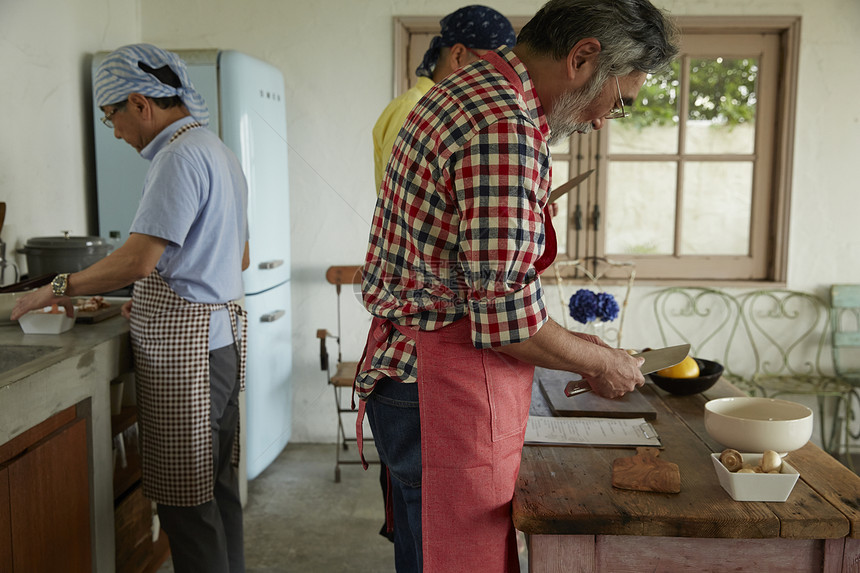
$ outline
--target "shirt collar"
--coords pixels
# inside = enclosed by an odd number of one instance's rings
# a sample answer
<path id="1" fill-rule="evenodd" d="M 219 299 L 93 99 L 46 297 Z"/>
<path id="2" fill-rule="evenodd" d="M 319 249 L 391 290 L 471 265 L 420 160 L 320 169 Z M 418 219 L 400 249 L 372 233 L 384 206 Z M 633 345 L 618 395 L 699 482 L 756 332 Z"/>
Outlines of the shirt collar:
<path id="1" fill-rule="evenodd" d="M 436 83 L 430 78 L 423 76 L 418 76 L 415 86 L 420 89 L 422 89 L 425 93 L 431 89 Z"/>
<path id="2" fill-rule="evenodd" d="M 168 144 L 173 134 L 185 125 L 195 122 L 194 116 L 186 116 L 172 123 L 166 127 L 147 145 L 141 150 L 140 155 L 145 159 L 151 161 L 158 152 Z"/>
<path id="3" fill-rule="evenodd" d="M 497 69 L 502 65 L 507 64 L 513 71 L 519 79 L 521 84 L 521 91 L 519 91 L 519 97 L 544 136 L 548 137 L 550 131 L 543 108 L 539 99 L 533 82 L 530 77 L 527 69 L 523 63 L 515 54 L 512 48 L 508 47 L 503 47 L 494 53 L 499 56 L 503 62 L 498 62 L 493 58 L 488 58 L 494 65 Z M 504 74 L 503 70 L 499 69 L 499 72 Z"/>

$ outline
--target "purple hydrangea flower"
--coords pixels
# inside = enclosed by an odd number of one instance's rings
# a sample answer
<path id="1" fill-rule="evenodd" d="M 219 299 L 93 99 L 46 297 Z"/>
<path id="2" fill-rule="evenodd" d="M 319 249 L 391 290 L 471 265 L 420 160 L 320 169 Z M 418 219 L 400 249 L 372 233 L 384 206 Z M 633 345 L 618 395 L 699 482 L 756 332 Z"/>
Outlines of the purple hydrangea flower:
<path id="1" fill-rule="evenodd" d="M 578 322 L 585 324 L 594 320 L 597 318 L 598 300 L 596 293 L 586 289 L 580 289 L 570 298 L 569 305 L 570 315 Z"/>
<path id="2" fill-rule="evenodd" d="M 613 321 L 619 315 L 619 306 L 612 294 L 602 292 L 597 294 L 597 315 L 603 322 Z"/>
<path id="3" fill-rule="evenodd" d="M 596 293 L 587 289 L 579 289 L 575 294 L 571 296 L 569 303 L 570 316 L 580 323 L 584 324 L 598 319 L 605 322 L 611 321 L 617 318 L 620 309 L 613 295 L 609 293 Z"/>

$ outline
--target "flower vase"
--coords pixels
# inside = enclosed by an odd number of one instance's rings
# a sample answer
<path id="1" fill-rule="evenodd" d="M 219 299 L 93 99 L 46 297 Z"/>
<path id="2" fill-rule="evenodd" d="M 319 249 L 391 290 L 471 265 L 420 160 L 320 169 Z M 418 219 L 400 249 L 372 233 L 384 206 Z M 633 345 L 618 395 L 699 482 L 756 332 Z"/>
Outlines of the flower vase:
<path id="1" fill-rule="evenodd" d="M 605 328 L 606 322 L 597 320 L 595 320 L 582 325 L 578 330 L 584 333 L 598 336 L 599 338 L 604 339 L 605 335 Z"/>

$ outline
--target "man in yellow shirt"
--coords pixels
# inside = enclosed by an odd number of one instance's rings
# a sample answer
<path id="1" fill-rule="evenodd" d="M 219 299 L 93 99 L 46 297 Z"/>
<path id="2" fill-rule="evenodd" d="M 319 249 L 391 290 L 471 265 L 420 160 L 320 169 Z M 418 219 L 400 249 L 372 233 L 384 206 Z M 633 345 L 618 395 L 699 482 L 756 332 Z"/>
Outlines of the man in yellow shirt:
<path id="1" fill-rule="evenodd" d="M 390 102 L 378 119 L 372 131 L 374 150 L 375 180 L 377 196 L 395 140 L 409 113 L 420 99 L 433 85 L 460 68 L 479 59 L 485 53 L 505 45 L 512 47 L 516 44 L 516 35 L 511 24 L 503 15 L 491 8 L 479 5 L 472 5 L 460 9 L 446 16 L 440 21 L 441 29 L 440 35 L 433 38 L 420 66 L 416 70 L 417 84 Z"/>

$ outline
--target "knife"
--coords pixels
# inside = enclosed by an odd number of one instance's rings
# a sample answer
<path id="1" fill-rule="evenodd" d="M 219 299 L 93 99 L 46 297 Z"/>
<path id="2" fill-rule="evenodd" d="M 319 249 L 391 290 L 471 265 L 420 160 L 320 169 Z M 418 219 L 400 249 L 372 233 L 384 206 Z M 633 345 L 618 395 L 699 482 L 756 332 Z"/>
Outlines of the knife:
<path id="1" fill-rule="evenodd" d="M 578 175 L 555 189 L 551 191 L 549 201 L 550 204 L 557 200 L 570 190 L 576 187 L 590 176 L 594 172 L 594 168 L 590 170 Z"/>
<path id="2" fill-rule="evenodd" d="M 642 357 L 646 359 L 640 367 L 640 371 L 644 375 L 673 366 L 681 362 L 689 354 L 690 344 L 683 344 L 664 348 L 648 350 L 632 355 L 635 357 Z M 585 392 L 591 391 L 591 387 L 586 380 L 573 380 L 567 384 L 564 391 L 566 396 L 570 397 Z"/>

